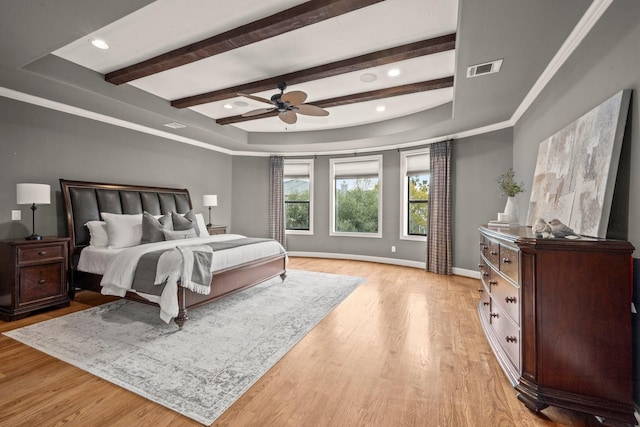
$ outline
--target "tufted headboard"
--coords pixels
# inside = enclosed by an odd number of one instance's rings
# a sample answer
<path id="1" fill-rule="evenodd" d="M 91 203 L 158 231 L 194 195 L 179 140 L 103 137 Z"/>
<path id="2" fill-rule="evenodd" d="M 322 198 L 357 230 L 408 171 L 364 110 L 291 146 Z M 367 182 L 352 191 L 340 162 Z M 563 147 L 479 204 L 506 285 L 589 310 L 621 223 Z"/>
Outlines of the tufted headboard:
<path id="1" fill-rule="evenodd" d="M 154 215 L 159 215 L 174 211 L 178 213 L 186 213 L 192 208 L 190 196 L 187 189 L 181 189 L 114 184 L 74 181 L 60 179 L 60 183 L 66 212 L 68 232 L 71 239 L 71 245 L 70 249 L 72 257 L 78 254 L 80 250 L 89 244 L 89 233 L 85 224 L 92 220 L 101 220 L 100 212 L 104 212 L 120 214 L 138 214 L 146 211 Z"/>

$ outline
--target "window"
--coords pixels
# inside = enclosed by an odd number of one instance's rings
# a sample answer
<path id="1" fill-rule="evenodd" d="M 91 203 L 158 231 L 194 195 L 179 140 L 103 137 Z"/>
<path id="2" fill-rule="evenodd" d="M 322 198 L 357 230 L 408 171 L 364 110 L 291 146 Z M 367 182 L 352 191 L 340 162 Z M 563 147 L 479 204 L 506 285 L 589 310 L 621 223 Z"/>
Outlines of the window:
<path id="1" fill-rule="evenodd" d="M 285 226 L 287 234 L 313 234 L 312 196 L 313 168 L 313 160 L 285 160 L 284 165 L 284 177 L 283 181 L 285 210 Z"/>
<path id="2" fill-rule="evenodd" d="M 409 240 L 424 240 L 427 232 L 428 218 L 428 207 L 430 174 L 429 169 L 430 162 L 428 149 L 422 149 L 420 150 L 414 150 L 401 153 L 402 192 L 404 201 L 402 207 L 403 228 L 401 238 Z"/>
<path id="3" fill-rule="evenodd" d="M 381 216 L 382 196 L 382 155 L 335 159 L 330 159 L 331 179 L 331 227 L 330 235 L 369 237 L 382 237 L 382 220 Z"/>

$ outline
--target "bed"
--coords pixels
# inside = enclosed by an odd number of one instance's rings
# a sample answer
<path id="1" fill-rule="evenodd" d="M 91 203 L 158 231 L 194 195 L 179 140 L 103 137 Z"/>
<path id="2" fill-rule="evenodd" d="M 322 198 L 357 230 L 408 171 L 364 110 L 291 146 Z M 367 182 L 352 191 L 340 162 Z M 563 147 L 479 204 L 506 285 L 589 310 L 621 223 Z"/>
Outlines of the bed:
<path id="1" fill-rule="evenodd" d="M 114 259 L 131 258 L 126 251 L 143 252 L 155 245 L 159 248 L 172 246 L 172 242 L 154 242 L 131 246 L 124 243 L 115 248 L 94 244 L 98 238 L 97 233 L 91 234 L 87 225 L 104 224 L 103 213 L 113 214 L 105 217 L 126 218 L 150 214 L 161 221 L 163 216 L 184 217 L 193 216 L 192 205 L 188 189 L 183 189 L 100 183 L 59 179 L 66 213 L 68 233 L 70 240 L 70 296 L 74 297 L 76 289 L 81 289 L 105 293 L 101 284 L 105 275 L 113 274 L 114 266 L 110 264 Z M 225 252 L 214 252 L 216 259 L 221 257 L 226 259 L 225 263 L 214 263 L 207 293 L 197 292 L 187 288 L 179 280 L 175 289 L 177 312 L 173 320 L 181 330 L 187 320 L 189 310 L 277 276 L 285 279 L 287 255 L 283 248 L 276 253 L 273 247 L 265 251 L 256 249 L 262 242 L 257 242 L 247 256 L 238 256 L 240 248 L 229 249 Z M 180 244 L 219 244 L 212 242 L 234 240 L 245 236 L 234 235 L 204 236 L 204 223 L 200 214 L 200 237 L 177 241 L 173 246 Z M 128 289 L 119 296 L 143 303 L 161 306 L 160 302 L 142 293 Z M 276 241 L 264 242 L 265 246 L 279 245 Z M 130 238 L 130 232 L 122 238 Z"/>

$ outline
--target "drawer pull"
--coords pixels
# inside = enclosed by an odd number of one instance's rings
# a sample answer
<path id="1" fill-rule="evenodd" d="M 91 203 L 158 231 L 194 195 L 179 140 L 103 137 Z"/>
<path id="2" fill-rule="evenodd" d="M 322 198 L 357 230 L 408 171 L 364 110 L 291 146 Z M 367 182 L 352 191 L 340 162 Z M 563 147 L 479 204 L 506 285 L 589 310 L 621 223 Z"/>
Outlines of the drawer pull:
<path id="1" fill-rule="evenodd" d="M 501 261 L 505 264 L 508 264 L 512 262 L 509 258 L 505 258 Z"/>
<path id="2" fill-rule="evenodd" d="M 505 299 L 506 303 L 516 303 L 517 300 L 516 297 L 506 297 Z"/>
<path id="3" fill-rule="evenodd" d="M 498 255 L 498 252 L 496 251 L 490 251 L 490 254 L 494 256 Z"/>
<path id="4" fill-rule="evenodd" d="M 38 284 L 43 284 L 47 281 L 44 279 L 40 279 L 39 281 L 38 279 Z"/>
<path id="5" fill-rule="evenodd" d="M 489 285 L 492 286 L 497 286 L 498 284 L 498 282 L 496 281 L 489 281 Z"/>
<path id="6" fill-rule="evenodd" d="M 478 264 L 478 268 L 480 268 L 480 269 L 484 267 L 486 265 L 482 264 Z"/>
<path id="7" fill-rule="evenodd" d="M 478 288 L 478 292 L 480 293 L 484 292 L 484 289 L 480 288 Z"/>
<path id="8" fill-rule="evenodd" d="M 486 277 L 488 277 L 490 275 L 489 272 L 485 272 L 487 271 L 483 272 L 483 276 Z"/>
<path id="9" fill-rule="evenodd" d="M 483 305 L 487 306 L 491 303 L 485 301 L 484 303 L 483 301 Z"/>
<path id="10" fill-rule="evenodd" d="M 493 318 L 498 318 L 499 316 L 499 314 L 497 313 L 492 313 L 489 315 Z"/>
<path id="11" fill-rule="evenodd" d="M 506 339 L 507 343 L 508 342 L 514 343 L 517 342 L 517 338 L 514 336 L 507 336 Z"/>
<path id="12" fill-rule="evenodd" d="M 40 251 L 38 254 L 41 256 L 45 256 L 47 252 L 45 251 Z"/>

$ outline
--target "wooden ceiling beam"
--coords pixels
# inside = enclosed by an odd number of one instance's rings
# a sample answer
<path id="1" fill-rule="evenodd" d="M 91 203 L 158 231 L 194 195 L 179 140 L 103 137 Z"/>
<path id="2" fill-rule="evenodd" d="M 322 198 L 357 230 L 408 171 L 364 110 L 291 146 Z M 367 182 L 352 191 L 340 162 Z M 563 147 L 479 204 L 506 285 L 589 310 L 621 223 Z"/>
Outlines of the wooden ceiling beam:
<path id="1" fill-rule="evenodd" d="M 385 0 L 311 0 L 297 6 L 206 39 L 174 50 L 144 61 L 109 73 L 105 75 L 105 80 L 117 85 L 177 67 L 247 45 L 332 18 Z"/>
<path id="2" fill-rule="evenodd" d="M 416 42 L 363 55 L 290 73 L 232 87 L 192 96 L 171 101 L 171 105 L 176 108 L 185 108 L 236 97 L 238 93 L 256 93 L 271 89 L 275 90 L 279 82 L 286 82 L 289 86 L 306 82 L 334 76 L 350 72 L 357 71 L 396 62 L 455 49 L 456 33 Z"/>
<path id="3" fill-rule="evenodd" d="M 454 82 L 454 76 L 427 81 L 371 91 L 328 99 L 315 101 L 310 103 L 321 108 L 326 108 L 386 98 L 420 92 L 445 88 L 452 87 Z M 247 117 L 240 115 L 227 117 L 215 120 L 217 124 L 224 125 L 276 116 L 278 115 L 278 111 L 274 111 L 268 113 Z"/>

